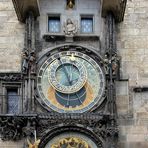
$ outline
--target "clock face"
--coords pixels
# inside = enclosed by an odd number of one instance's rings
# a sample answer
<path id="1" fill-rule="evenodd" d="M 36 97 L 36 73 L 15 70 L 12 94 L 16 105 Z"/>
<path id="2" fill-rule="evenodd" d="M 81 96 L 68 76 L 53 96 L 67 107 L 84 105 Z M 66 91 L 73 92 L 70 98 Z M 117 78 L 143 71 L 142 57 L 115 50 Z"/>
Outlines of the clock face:
<path id="1" fill-rule="evenodd" d="M 93 108 L 96 104 L 100 104 L 102 101 L 102 96 L 104 92 L 105 82 L 105 80 L 103 72 L 98 63 L 93 59 L 87 55 L 76 51 L 62 51 L 64 52 L 60 52 L 53 55 L 45 61 L 39 69 L 37 86 L 40 97 L 49 108 L 60 113 L 82 113 L 87 111 Z"/>
<path id="2" fill-rule="evenodd" d="M 70 94 L 74 93 L 78 91 L 83 87 L 86 82 L 87 78 L 87 73 L 85 69 L 85 68 L 81 62 L 77 61 L 73 55 L 72 56 L 68 56 L 60 57 L 52 62 L 48 68 L 49 72 L 49 81 L 51 85 L 52 85 L 55 90 L 66 94 Z"/>
<path id="3" fill-rule="evenodd" d="M 52 139 L 46 144 L 45 148 L 98 148 L 98 146 L 89 138 L 87 136 L 80 133 L 68 132 L 70 133 L 64 133 L 57 136 Z M 102 147 L 102 144 L 100 143 L 99 147 Z"/>

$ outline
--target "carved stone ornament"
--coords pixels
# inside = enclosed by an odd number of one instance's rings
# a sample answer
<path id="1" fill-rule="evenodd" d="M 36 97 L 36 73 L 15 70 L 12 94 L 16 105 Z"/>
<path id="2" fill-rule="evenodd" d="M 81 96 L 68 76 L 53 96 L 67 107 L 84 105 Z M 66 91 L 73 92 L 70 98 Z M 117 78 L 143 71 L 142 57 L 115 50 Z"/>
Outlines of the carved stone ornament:
<path id="1" fill-rule="evenodd" d="M 27 117 L 23 116 L 25 117 L 17 116 L 1 116 L 0 119 L 0 131 L 1 139 L 4 140 L 8 141 L 9 140 L 20 140 L 22 137 L 27 136 L 32 136 L 30 135 L 34 132 L 32 130 L 34 129 L 34 125 L 33 124 L 35 119 L 34 116 Z M 29 127 L 28 125 L 28 120 L 31 123 Z"/>
<path id="2" fill-rule="evenodd" d="M 112 68 L 112 74 L 115 75 L 117 74 L 117 71 L 119 67 L 119 63 L 120 59 L 117 55 L 118 54 L 114 54 L 111 59 L 110 61 L 109 59 L 109 55 L 110 54 L 106 53 L 104 59 L 105 70 L 107 71 L 105 71 L 107 75 L 108 73 L 109 75 L 109 69 Z"/>
<path id="3" fill-rule="evenodd" d="M 52 114 L 48 115 L 42 114 L 44 115 L 39 115 L 40 121 L 39 119 L 38 126 L 38 132 L 40 137 L 42 137 L 44 133 L 45 132 L 50 129 L 56 128 L 56 127 L 58 128 L 61 123 L 62 120 L 63 122 L 62 126 L 78 126 L 80 125 L 84 127 L 84 128 L 88 127 L 92 129 L 94 133 L 95 133 L 103 138 L 104 138 L 105 134 L 105 126 L 108 120 L 109 120 L 109 116 L 102 115 L 96 114 L 85 114 L 81 115 L 77 114 L 63 114 L 61 115 L 53 113 L 55 114 L 50 113 Z"/>
<path id="4" fill-rule="evenodd" d="M 5 73 L 2 74 L 1 72 L 0 76 L 0 80 L 5 81 L 18 81 L 22 80 L 21 74 L 17 73 L 18 74 L 14 73 L 7 73 L 3 74 Z"/>
<path id="5" fill-rule="evenodd" d="M 73 21 L 69 18 L 68 18 L 64 24 L 63 29 L 64 32 L 66 36 L 73 36 L 78 32 L 78 28 L 77 23 Z"/>
<path id="6" fill-rule="evenodd" d="M 28 69 L 30 68 L 31 72 L 31 73 L 35 73 L 35 54 L 34 50 L 30 52 L 30 55 L 29 52 L 27 49 L 23 49 L 25 50 L 22 52 L 22 60 L 23 58 L 22 62 L 23 60 L 22 65 L 22 72 L 25 74 L 27 74 Z"/>

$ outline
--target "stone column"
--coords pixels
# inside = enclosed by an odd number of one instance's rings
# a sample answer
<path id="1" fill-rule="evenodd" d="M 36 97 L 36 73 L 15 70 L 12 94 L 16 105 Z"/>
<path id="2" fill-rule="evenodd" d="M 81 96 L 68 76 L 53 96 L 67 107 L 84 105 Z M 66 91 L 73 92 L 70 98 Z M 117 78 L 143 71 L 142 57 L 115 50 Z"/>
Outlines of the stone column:
<path id="1" fill-rule="evenodd" d="M 107 83 L 108 90 L 107 97 L 107 112 L 110 116 L 110 120 L 108 121 L 106 131 L 107 131 L 107 135 L 106 147 L 109 148 L 117 148 L 117 144 L 118 131 L 116 121 L 117 117 L 116 102 L 115 82 L 116 76 L 114 67 L 116 64 L 116 60 L 117 56 L 116 49 L 115 30 L 115 20 L 114 16 L 112 12 L 109 12 L 106 19 L 107 23 L 107 32 L 106 41 L 107 45 L 106 50 L 106 57 L 108 62 L 107 63 L 107 71 L 108 69 L 107 76 L 108 74 Z"/>
<path id="2" fill-rule="evenodd" d="M 23 75 L 24 79 L 24 95 L 25 95 L 23 107 L 24 112 L 30 113 L 30 112 L 34 111 L 34 91 L 35 69 L 35 39 L 34 22 L 34 16 L 32 12 L 30 12 L 32 11 L 28 12 L 26 19 L 26 26 L 25 37 L 25 41 L 23 55 L 22 70 Z"/>

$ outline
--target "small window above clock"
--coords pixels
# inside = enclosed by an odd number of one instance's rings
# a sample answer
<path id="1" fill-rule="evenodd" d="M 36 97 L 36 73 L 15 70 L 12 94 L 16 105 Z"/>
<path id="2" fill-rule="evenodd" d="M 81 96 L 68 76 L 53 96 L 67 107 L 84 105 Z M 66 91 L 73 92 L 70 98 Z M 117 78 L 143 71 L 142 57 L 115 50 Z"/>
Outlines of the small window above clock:
<path id="1" fill-rule="evenodd" d="M 88 34 L 93 33 L 93 16 L 81 16 L 81 33 L 84 33 Z"/>
<path id="2" fill-rule="evenodd" d="M 48 32 L 53 33 L 60 33 L 61 29 L 61 27 L 60 16 L 48 16 Z"/>

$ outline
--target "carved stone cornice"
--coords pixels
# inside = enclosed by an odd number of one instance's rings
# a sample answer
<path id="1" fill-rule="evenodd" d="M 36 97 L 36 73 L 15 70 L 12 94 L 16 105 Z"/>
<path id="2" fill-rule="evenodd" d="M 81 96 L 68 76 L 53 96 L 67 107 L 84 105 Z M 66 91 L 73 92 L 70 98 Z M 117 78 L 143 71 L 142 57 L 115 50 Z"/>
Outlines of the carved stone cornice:
<path id="1" fill-rule="evenodd" d="M 35 135 L 35 130 L 37 135 L 41 140 L 41 143 L 39 147 L 40 148 L 44 147 L 47 142 L 52 138 L 55 136 L 64 132 L 77 132 L 84 133 L 95 141 L 98 147 L 99 148 L 103 148 L 108 140 L 110 145 L 114 145 L 114 141 L 116 141 L 118 136 L 118 129 L 115 125 L 110 123 L 114 123 L 111 121 L 115 121 L 114 117 L 108 114 L 91 113 L 79 114 L 60 114 L 53 112 L 49 112 L 51 113 L 43 114 L 29 114 L 9 115 L 5 115 L 1 114 L 0 117 L 0 133 L 2 140 L 7 140 L 5 141 L 12 140 L 19 140 L 25 137 L 28 137 L 33 138 Z M 111 124 L 110 126 L 107 125 Z"/>
<path id="2" fill-rule="evenodd" d="M 40 137 L 42 137 L 46 132 L 46 130 L 51 130 L 54 128 L 66 127 L 73 126 L 77 127 L 90 128 L 96 134 L 104 138 L 106 130 L 105 129 L 107 122 L 110 121 L 110 117 L 109 115 L 97 114 L 92 113 L 82 114 L 63 114 L 53 113 L 50 113 L 46 114 L 27 114 L 11 115 L 7 115 L 1 114 L 0 117 L 0 133 L 2 137 L 3 140 L 18 140 L 22 138 L 24 136 L 31 136 L 35 128 L 37 130 L 39 138 Z M 62 123 L 60 122 L 63 121 Z"/>
<path id="3" fill-rule="evenodd" d="M 36 17 L 40 15 L 39 8 L 39 4 L 38 0 L 12 0 L 14 5 L 15 10 L 19 21 L 24 22 L 25 22 L 27 12 L 32 11 L 35 18 Z"/>
<path id="4" fill-rule="evenodd" d="M 109 13 L 107 12 L 112 12 L 114 14 L 116 22 L 119 22 L 123 21 L 125 11 L 126 5 L 127 0 L 102 0 L 102 16 L 105 17 L 107 17 L 105 16 Z"/>
<path id="5" fill-rule="evenodd" d="M 21 73 L 0 73 L 0 80 L 3 81 L 9 82 L 12 81 L 16 82 L 17 81 L 21 81 L 22 79 Z"/>

